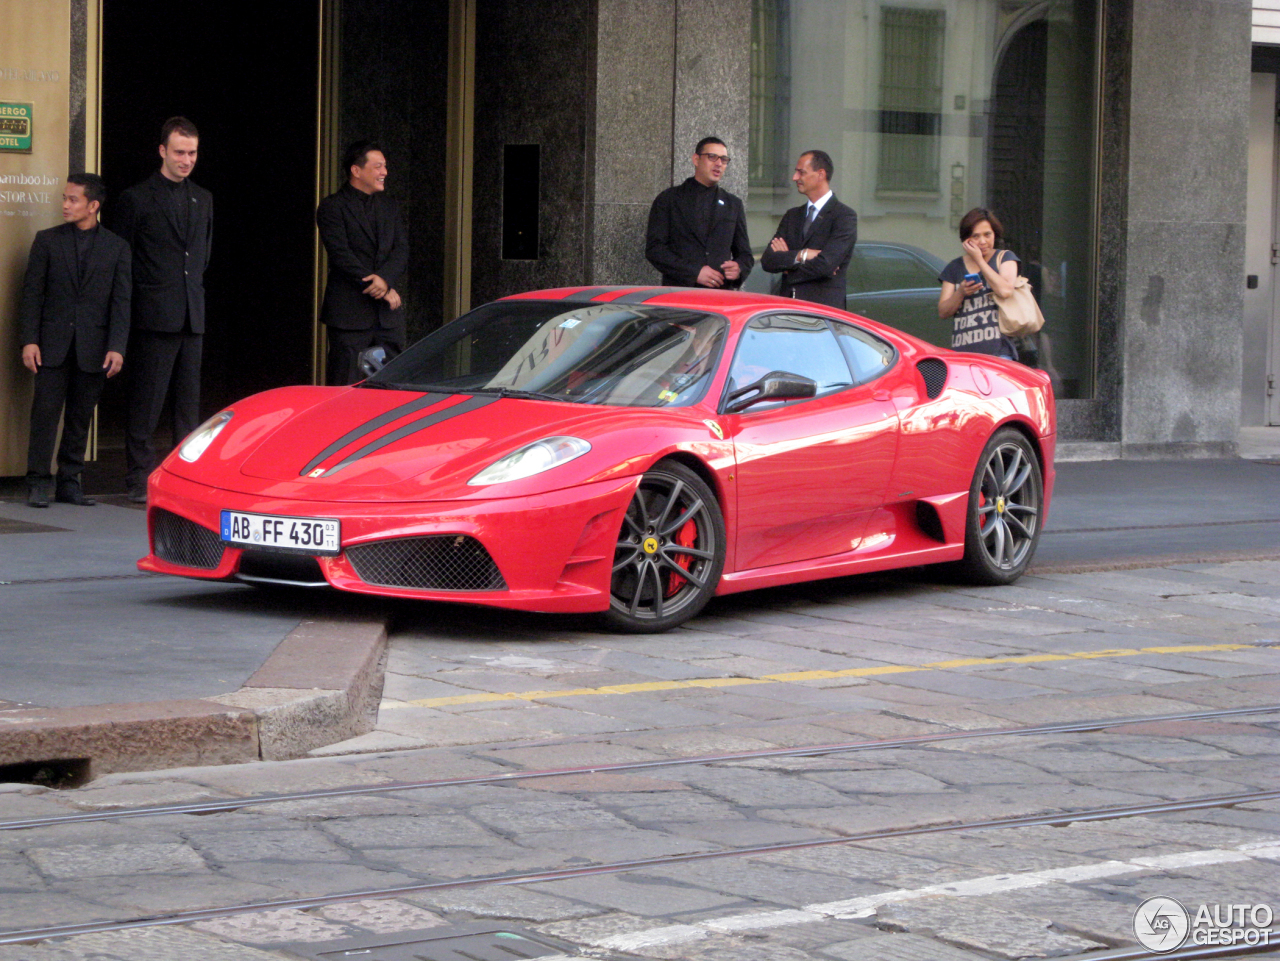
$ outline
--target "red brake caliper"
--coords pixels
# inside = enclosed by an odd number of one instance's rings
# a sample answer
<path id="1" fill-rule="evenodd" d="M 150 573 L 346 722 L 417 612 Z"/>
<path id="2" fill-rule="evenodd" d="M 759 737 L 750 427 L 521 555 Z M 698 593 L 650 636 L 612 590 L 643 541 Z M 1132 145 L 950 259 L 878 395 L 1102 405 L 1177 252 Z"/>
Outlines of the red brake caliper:
<path id="1" fill-rule="evenodd" d="M 987 501 L 984 491 L 980 490 L 979 493 L 979 503 L 980 507 L 984 507 Z M 979 523 L 980 529 L 985 528 L 987 521 L 987 516 L 984 514 L 979 514 Z"/>
<path id="2" fill-rule="evenodd" d="M 679 530 L 674 540 L 680 546 L 691 547 L 695 545 L 697 538 L 697 525 L 695 520 L 690 519 Z M 685 585 L 686 579 L 677 574 L 670 573 L 665 597 L 672 597 Z M 689 570 L 694 560 L 692 556 L 676 553 L 672 555 L 672 560 L 683 569 Z"/>

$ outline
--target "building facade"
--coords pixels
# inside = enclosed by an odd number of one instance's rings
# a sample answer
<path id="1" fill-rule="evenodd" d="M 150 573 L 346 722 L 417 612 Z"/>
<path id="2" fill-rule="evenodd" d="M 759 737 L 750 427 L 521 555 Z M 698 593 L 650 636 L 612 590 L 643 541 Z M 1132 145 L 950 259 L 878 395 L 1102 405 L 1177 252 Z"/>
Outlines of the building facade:
<path id="1" fill-rule="evenodd" d="M 1243 0 L 729 0 L 713 5 L 687 0 L 331 0 L 261 4 L 269 45 L 218 24 L 215 11 L 177 9 L 149 0 L 0 0 L 19 49 L 33 4 L 66 21 L 67 167 L 102 171 L 114 192 L 156 166 L 152 129 L 176 112 L 192 117 L 203 131 L 196 180 L 214 189 L 216 212 L 206 367 L 209 412 L 243 392 L 317 377 L 323 334 L 314 321 L 324 265 L 309 218 L 316 202 L 341 182 L 336 159 L 346 141 L 372 136 L 386 146 L 390 189 L 405 207 L 414 244 L 407 298 L 410 333 L 425 333 L 476 303 L 537 286 L 658 282 L 643 256 L 645 222 L 652 197 L 688 175 L 693 144 L 706 133 L 723 138 L 733 158 L 724 186 L 746 200 L 752 246 L 761 251 L 783 211 L 797 201 L 788 175 L 800 151 L 821 147 L 836 160 L 835 192 L 860 213 L 860 245 L 848 283 L 868 312 L 944 345 L 949 331 L 929 310 L 938 264 L 959 255 L 958 218 L 973 206 L 992 208 L 1038 289 L 1047 322 L 1042 336 L 1023 345 L 1024 357 L 1054 378 L 1063 452 L 1076 457 L 1216 456 L 1232 453 L 1240 426 L 1280 423 L 1275 393 L 1278 345 L 1273 273 L 1276 73 L 1266 12 Z M 0 323 L 9 352 L 0 386 L 8 401 L 0 473 L 21 474 L 25 395 L 11 319 Z M 30 233 L 58 221 L 52 208 L 24 218 L 31 230 L 4 236 L 9 319 Z M 0 65 L 0 101 L 23 101 L 39 64 L 16 62 Z M 130 55 L 139 38 L 194 67 L 155 75 L 152 60 Z M 0 176 L 20 174 L 21 158 L 0 152 Z M 1267 263 L 1245 266 L 1257 246 Z M 104 399 L 105 431 L 116 415 Z"/>

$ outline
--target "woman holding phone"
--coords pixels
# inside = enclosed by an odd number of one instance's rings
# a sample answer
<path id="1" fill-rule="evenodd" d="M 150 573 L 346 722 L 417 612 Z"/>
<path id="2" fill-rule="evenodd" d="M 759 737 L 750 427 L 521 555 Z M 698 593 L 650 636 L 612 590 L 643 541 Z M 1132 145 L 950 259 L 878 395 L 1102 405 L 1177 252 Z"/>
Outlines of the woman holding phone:
<path id="1" fill-rule="evenodd" d="M 1000 332 L 996 299 L 1011 297 L 1018 272 L 1018 257 L 1011 251 L 998 249 L 1003 237 L 1003 227 L 995 215 L 985 208 L 973 208 L 960 220 L 959 231 L 963 255 L 947 264 L 939 278 L 942 284 L 938 307 L 940 319 L 953 318 L 951 349 L 991 354 L 1017 360 L 1018 354 L 1013 340 Z"/>

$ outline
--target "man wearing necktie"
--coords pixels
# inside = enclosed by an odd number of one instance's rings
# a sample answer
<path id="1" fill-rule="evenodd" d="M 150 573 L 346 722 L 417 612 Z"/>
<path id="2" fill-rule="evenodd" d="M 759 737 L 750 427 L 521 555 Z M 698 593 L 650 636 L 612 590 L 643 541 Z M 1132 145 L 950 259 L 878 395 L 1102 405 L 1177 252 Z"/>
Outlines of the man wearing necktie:
<path id="1" fill-rule="evenodd" d="M 212 194 L 188 179 L 197 161 L 198 133 L 194 124 L 184 117 L 172 117 L 162 125 L 159 147 L 161 167 L 143 182 L 123 192 L 118 203 L 116 227 L 132 248 L 133 282 L 130 381 L 126 437 L 126 486 L 129 501 L 145 504 L 147 479 L 157 462 L 153 439 L 167 396 L 172 396 L 174 447 L 198 426 L 202 345 L 205 322 L 204 274 L 210 259 L 212 228 Z"/>
<path id="2" fill-rule="evenodd" d="M 854 210 L 838 200 L 829 187 L 834 168 L 830 156 L 822 150 L 811 150 L 800 155 L 792 177 L 799 192 L 807 198 L 807 203 L 790 209 L 785 213 L 773 238 L 760 259 L 764 271 L 783 274 L 779 294 L 845 310 L 846 276 L 857 235 L 857 216 Z"/>
<path id="3" fill-rule="evenodd" d="M 28 450 L 28 505 L 47 508 L 51 494 L 60 502 L 92 507 L 94 500 L 84 495 L 81 480 L 89 424 L 106 380 L 120 371 L 130 327 L 131 263 L 129 246 L 118 236 L 98 224 L 98 213 L 106 193 L 102 180 L 94 174 L 72 174 L 64 187 L 62 207 L 63 225 L 37 232 L 26 271 L 19 313 L 22 362 L 35 376 Z M 51 468 L 59 416 L 65 408 L 62 438 L 57 454 L 58 469 L 55 495 Z"/>
<path id="4" fill-rule="evenodd" d="M 652 203 L 646 232 L 646 258 L 661 274 L 662 284 L 676 286 L 738 289 L 754 265 L 747 232 L 744 206 L 739 198 L 719 186 L 730 162 L 729 150 L 718 137 L 704 137 L 697 145 L 691 158 L 694 174 L 682 183 L 662 191 Z"/>

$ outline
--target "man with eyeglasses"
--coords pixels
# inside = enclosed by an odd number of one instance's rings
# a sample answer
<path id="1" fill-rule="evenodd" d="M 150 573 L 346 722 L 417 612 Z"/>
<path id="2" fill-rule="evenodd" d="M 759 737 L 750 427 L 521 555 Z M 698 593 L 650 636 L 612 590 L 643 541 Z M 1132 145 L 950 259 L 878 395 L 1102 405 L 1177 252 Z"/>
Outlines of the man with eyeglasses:
<path id="1" fill-rule="evenodd" d="M 837 199 L 830 186 L 834 168 L 831 157 L 823 150 L 810 150 L 800 155 L 792 179 L 807 202 L 786 211 L 768 248 L 762 253 L 761 264 L 766 272 L 783 274 L 778 294 L 841 309 L 846 309 L 846 275 L 857 236 L 857 216 L 854 210 Z"/>
<path id="2" fill-rule="evenodd" d="M 704 137 L 696 146 L 692 158 L 694 173 L 681 184 L 668 188 L 658 195 L 651 207 L 646 238 L 646 259 L 662 274 L 662 285 L 671 286 L 738 289 L 754 265 L 747 233 L 744 207 L 740 199 L 718 185 L 731 160 L 726 145 L 718 137 Z"/>

